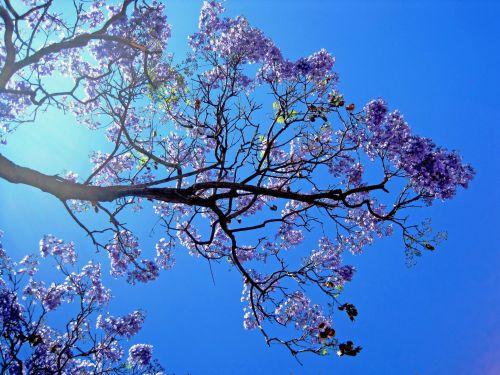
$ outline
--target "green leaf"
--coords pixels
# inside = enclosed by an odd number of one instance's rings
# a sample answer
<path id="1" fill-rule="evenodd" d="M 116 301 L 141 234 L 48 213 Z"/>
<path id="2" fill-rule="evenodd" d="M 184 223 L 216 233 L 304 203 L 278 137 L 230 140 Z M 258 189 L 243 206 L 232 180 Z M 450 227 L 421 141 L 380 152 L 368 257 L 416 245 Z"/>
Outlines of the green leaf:
<path id="1" fill-rule="evenodd" d="M 139 169 L 145 166 L 149 160 L 149 159 L 146 155 L 142 156 L 139 160 L 139 162 L 137 166 L 136 165 L 137 169 Z"/>
<path id="2" fill-rule="evenodd" d="M 285 120 L 283 116 L 279 116 L 276 121 L 278 122 L 276 123 L 284 124 L 285 122 Z"/>
<path id="3" fill-rule="evenodd" d="M 327 356 L 328 354 L 328 350 L 327 349 L 323 349 L 322 353 L 320 353 L 324 356 Z"/>
<path id="4" fill-rule="evenodd" d="M 278 102 L 276 100 L 272 105 L 274 110 L 277 111 L 280 107 Z"/>

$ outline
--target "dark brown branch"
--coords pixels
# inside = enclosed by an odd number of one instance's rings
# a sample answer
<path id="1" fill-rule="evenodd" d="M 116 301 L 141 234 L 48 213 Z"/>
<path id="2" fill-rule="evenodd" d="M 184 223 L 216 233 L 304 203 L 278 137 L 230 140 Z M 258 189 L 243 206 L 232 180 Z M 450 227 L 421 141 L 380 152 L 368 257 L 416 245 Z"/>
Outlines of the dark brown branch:
<path id="1" fill-rule="evenodd" d="M 115 186 L 105 187 L 84 185 L 65 180 L 58 176 L 50 176 L 39 172 L 29 168 L 18 166 L 0 154 L 0 177 L 12 183 L 17 183 L 29 185 L 51 194 L 64 201 L 72 199 L 95 202 L 106 202 L 113 201 L 120 198 L 131 196 L 153 199 L 175 203 L 181 203 L 190 205 L 207 206 L 208 204 L 207 200 L 190 194 L 189 189 L 160 188 L 148 188 L 132 186 Z"/>
<path id="2" fill-rule="evenodd" d="M 107 202 L 129 196 L 140 197 L 174 203 L 181 203 L 189 205 L 196 205 L 206 207 L 213 207 L 213 203 L 220 200 L 239 196 L 237 191 L 243 191 L 260 195 L 294 200 L 309 204 L 318 204 L 320 199 L 330 199 L 345 202 L 345 198 L 350 195 L 361 191 L 365 192 L 378 189 L 384 189 L 384 182 L 376 185 L 371 185 L 342 192 L 338 189 L 312 194 L 305 194 L 289 191 L 279 190 L 239 183 L 222 181 L 207 182 L 194 184 L 190 187 L 182 189 L 174 188 L 152 188 L 132 185 L 128 186 L 120 185 L 105 187 L 84 185 L 65 180 L 58 176 L 50 176 L 29 168 L 18 166 L 0 154 L 0 177 L 12 183 L 19 183 L 29 185 L 51 194 L 64 201 L 71 199 L 96 202 Z M 208 198 L 201 198 L 198 193 L 214 188 L 231 189 L 228 193 L 215 194 Z"/>
<path id="3" fill-rule="evenodd" d="M 0 74 L 0 88 L 4 88 L 10 78 L 14 72 L 13 66 L 15 61 L 15 55 L 16 53 L 14 44 L 12 39 L 14 30 L 14 24 L 8 12 L 4 7 L 0 6 L 0 17 L 3 21 L 5 25 L 4 42 L 6 51 L 5 62 L 4 68 Z"/>

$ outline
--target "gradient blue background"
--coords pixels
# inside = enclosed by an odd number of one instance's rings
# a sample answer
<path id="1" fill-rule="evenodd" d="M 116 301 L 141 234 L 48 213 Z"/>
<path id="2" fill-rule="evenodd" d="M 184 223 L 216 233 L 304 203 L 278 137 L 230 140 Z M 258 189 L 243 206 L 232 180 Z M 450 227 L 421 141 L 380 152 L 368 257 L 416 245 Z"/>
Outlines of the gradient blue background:
<path id="1" fill-rule="evenodd" d="M 437 143 L 458 151 L 476 168 L 477 176 L 467 191 L 461 191 L 454 200 L 425 209 L 422 216 L 432 216 L 434 228 L 448 230 L 449 238 L 436 253 L 426 253 L 414 268 L 406 268 L 402 247 L 398 237 L 378 242 L 352 261 L 359 269 L 345 296 L 359 307 L 360 315 L 354 324 L 343 324 L 342 333 L 365 348 L 357 358 L 302 356 L 302 367 L 281 346 L 268 348 L 259 332 L 245 332 L 242 326 L 241 277 L 225 265 L 216 266 L 214 286 L 207 264 L 187 256 L 181 247 L 177 252 L 177 266 L 154 283 L 130 288 L 121 280 L 106 279 L 116 297 L 109 307 L 113 313 L 124 313 L 141 306 L 149 313 L 144 329 L 135 340 L 155 344 L 155 353 L 169 373 L 192 374 L 493 374 L 500 374 L 499 212 L 500 58 L 500 3 L 495 1 L 293 1 L 231 0 L 226 3 L 229 15 L 243 14 L 274 40 L 287 57 L 297 58 L 327 47 L 337 58 L 336 70 L 341 78 L 340 89 L 348 100 L 361 106 L 372 98 L 383 96 L 393 108 L 399 108 L 417 134 L 433 138 Z M 14 257 L 37 250 L 37 242 L 47 232 L 78 242 L 82 261 L 103 256 L 94 254 L 89 241 L 54 198 L 29 187 L 12 185 L 0 180 L 0 226 L 6 233 L 5 244 Z M 22 127 L 0 151 L 20 164 L 54 174 L 68 168 L 84 174 L 89 169 L 88 152 L 102 143 L 102 137 L 72 124 L 71 120 L 51 111 L 35 125 Z M 166 1 L 173 34 L 170 50 L 181 56 L 186 49 L 185 37 L 196 29 L 200 1 Z M 154 216 L 144 213 L 139 217 L 142 223 L 143 248 L 151 247 L 161 233 L 150 234 L 155 222 Z"/>

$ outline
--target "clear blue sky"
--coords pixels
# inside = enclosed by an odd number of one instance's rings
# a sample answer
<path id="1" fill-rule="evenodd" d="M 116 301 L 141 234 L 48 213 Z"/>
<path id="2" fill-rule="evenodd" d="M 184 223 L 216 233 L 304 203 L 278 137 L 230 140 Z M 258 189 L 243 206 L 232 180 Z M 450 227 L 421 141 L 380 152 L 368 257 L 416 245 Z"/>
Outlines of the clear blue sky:
<path id="1" fill-rule="evenodd" d="M 326 48 L 336 56 L 341 88 L 347 99 L 361 106 L 371 98 L 384 97 L 393 108 L 399 108 L 417 134 L 431 137 L 439 144 L 459 151 L 478 173 L 469 190 L 459 192 L 454 200 L 425 209 L 422 215 L 432 217 L 435 229 L 448 231 L 449 238 L 436 253 L 424 255 L 413 268 L 407 269 L 399 238 L 381 241 L 366 250 L 364 255 L 353 260 L 358 269 L 353 282 L 347 289 L 346 296 L 359 307 L 360 314 L 356 323 L 342 326 L 343 333 L 364 347 L 359 357 L 348 358 L 304 356 L 302 367 L 281 347 L 268 348 L 259 332 L 245 332 L 242 327 L 241 278 L 235 271 L 227 272 L 227 265 L 215 267 L 215 286 L 206 263 L 188 257 L 180 247 L 177 252 L 177 266 L 154 283 L 131 288 L 122 281 L 106 280 L 116 297 L 110 308 L 114 313 L 127 312 L 140 306 L 148 312 L 146 325 L 136 340 L 155 344 L 155 353 L 169 373 L 184 374 L 426 374 L 500 374 L 500 256 L 499 205 L 498 201 L 500 132 L 500 42 L 500 1 L 375 1 L 228 0 L 226 7 L 231 15 L 242 14 L 272 37 L 287 57 L 296 58 Z M 36 251 L 39 238 L 46 232 L 77 241 L 83 261 L 95 256 L 89 242 L 54 198 L 28 187 L 10 185 L 0 180 L 0 227 L 6 231 L 6 247 L 19 254 Z M 55 174 L 67 169 L 88 171 L 88 153 L 102 138 L 50 112 L 37 126 L 26 126 L 11 138 L 11 143 L 0 151 L 18 163 Z M 185 49 L 185 36 L 196 29 L 200 1 L 175 0 L 166 2 L 173 29 L 171 51 L 181 55 Z M 143 227 L 143 247 L 152 246 L 159 234 L 149 237 L 155 218 L 151 215 Z"/>

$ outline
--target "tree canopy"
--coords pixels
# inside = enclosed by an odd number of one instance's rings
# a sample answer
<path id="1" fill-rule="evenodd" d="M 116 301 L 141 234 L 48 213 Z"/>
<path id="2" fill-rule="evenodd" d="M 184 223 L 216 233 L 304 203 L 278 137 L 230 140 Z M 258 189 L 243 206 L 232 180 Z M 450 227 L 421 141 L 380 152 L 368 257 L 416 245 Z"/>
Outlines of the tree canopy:
<path id="1" fill-rule="evenodd" d="M 71 113 L 90 131 L 107 136 L 108 150 L 94 150 L 91 156 L 92 172 L 84 177 L 70 171 L 55 177 L 17 164 L 0 153 L 0 177 L 12 183 L 29 185 L 49 193 L 67 209 L 68 215 L 88 236 L 93 247 L 109 255 L 111 274 L 133 284 L 150 282 L 175 265 L 175 251 L 186 251 L 209 262 L 225 262 L 242 274 L 243 327 L 260 330 L 268 344 L 282 344 L 294 357 L 304 352 L 356 356 L 362 348 L 335 331 L 334 313 L 354 321 L 359 311 L 352 302 L 343 300 L 344 285 L 352 280 L 355 269 L 341 260 L 344 252 L 359 254 L 379 237 L 399 236 L 410 263 L 424 251 L 434 251 L 443 235 L 432 235 L 429 221 L 415 222 L 410 216 L 418 207 L 453 198 L 460 187 L 466 188 L 475 173 L 457 154 L 435 144 L 431 139 L 415 135 L 399 110 L 391 110 L 383 98 L 376 98 L 359 108 L 339 91 L 334 57 L 325 49 L 294 61 L 286 58 L 272 40 L 242 17 L 226 18 L 221 2 L 205 1 L 200 12 L 199 30 L 188 39 L 192 51 L 181 59 L 168 51 L 169 29 L 163 3 L 127 0 L 118 3 L 75 1 L 71 14 L 60 13 L 53 1 L 24 1 L 20 4 L 5 0 L 0 7 L 0 32 L 4 38 L 0 50 L 0 141 L 5 144 L 18 127 L 34 121 L 47 109 Z M 29 255 L 15 264 L 4 250 L 1 254 L 1 363 L 4 372 L 121 373 L 156 373 L 162 369 L 152 358 L 152 346 L 143 343 L 132 346 L 125 360 L 119 341 L 137 334 L 145 317 L 139 310 L 121 318 L 105 314 L 110 292 L 100 283 L 101 265 L 90 263 L 76 270 L 75 245 L 47 234 L 40 242 L 41 256 L 52 255 L 64 280 L 47 286 L 36 280 L 37 259 Z M 162 233 L 154 249 L 143 249 L 132 227 L 122 218 L 131 211 L 136 215 L 157 215 Z M 69 300 L 78 308 L 63 330 L 50 327 L 45 316 Z M 103 218 L 100 226 L 87 223 L 85 211 L 94 211 Z M 313 249 L 302 246 L 305 236 L 313 237 L 317 244 Z M 66 84 L 54 84 L 54 76 Z M 310 298 L 321 293 L 320 301 Z"/>

